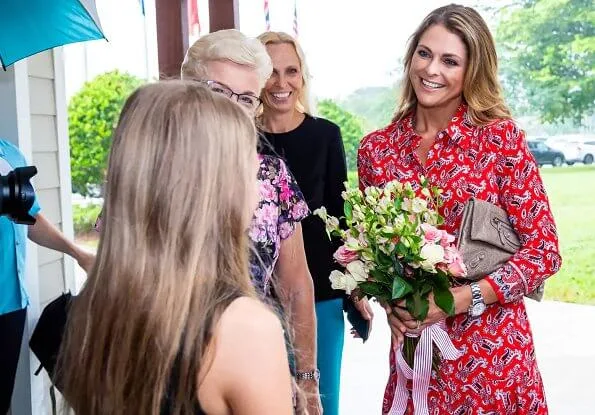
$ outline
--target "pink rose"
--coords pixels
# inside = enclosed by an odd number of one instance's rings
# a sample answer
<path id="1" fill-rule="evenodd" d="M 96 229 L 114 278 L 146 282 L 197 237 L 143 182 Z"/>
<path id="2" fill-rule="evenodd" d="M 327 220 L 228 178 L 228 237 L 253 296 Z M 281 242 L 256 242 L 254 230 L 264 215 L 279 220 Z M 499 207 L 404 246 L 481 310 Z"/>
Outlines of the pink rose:
<path id="1" fill-rule="evenodd" d="M 445 255 L 444 256 L 444 262 L 448 264 L 451 264 L 458 261 L 462 261 L 461 256 L 457 248 L 452 245 L 450 245 L 444 248 Z"/>
<path id="2" fill-rule="evenodd" d="M 467 270 L 465 265 L 462 260 L 459 256 L 458 260 L 455 261 L 448 266 L 448 270 L 451 275 L 458 278 L 459 277 L 465 277 L 467 274 Z"/>
<path id="3" fill-rule="evenodd" d="M 339 247 L 333 256 L 336 261 L 341 265 L 345 267 L 350 263 L 358 259 L 358 255 L 357 252 L 350 250 L 344 246 Z"/>
<path id="4" fill-rule="evenodd" d="M 440 243 L 442 246 L 446 248 L 447 247 L 454 242 L 455 238 L 455 237 L 447 232 L 442 230 L 441 233 Z"/>
<path id="5" fill-rule="evenodd" d="M 425 223 L 421 225 L 421 228 L 424 233 L 424 239 L 426 244 L 432 244 L 440 241 L 442 237 L 442 231 L 431 225 Z"/>

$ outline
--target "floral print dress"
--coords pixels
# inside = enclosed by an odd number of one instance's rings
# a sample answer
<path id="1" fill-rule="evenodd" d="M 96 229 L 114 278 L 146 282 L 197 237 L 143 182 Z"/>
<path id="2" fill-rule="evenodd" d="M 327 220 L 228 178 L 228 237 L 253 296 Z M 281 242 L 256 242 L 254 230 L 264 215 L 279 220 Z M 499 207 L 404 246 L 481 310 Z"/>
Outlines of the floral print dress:
<path id="1" fill-rule="evenodd" d="M 392 180 L 409 181 L 418 189 L 421 176 L 426 177 L 430 184 L 443 188 L 441 213 L 445 219 L 444 229 L 456 236 L 465 203 L 472 197 L 491 202 L 506 210 L 523 246 L 505 265 L 485 277 L 497 294 L 499 302 L 489 305 L 481 316 L 473 318 L 464 313 L 447 319 L 447 331 L 453 343 L 464 354 L 456 361 L 443 361 L 438 374 L 434 373 L 430 385 L 428 402 L 431 414 L 472 415 L 544 415 L 548 413 L 541 376 L 538 369 L 532 335 L 523 296 L 537 288 L 547 278 L 558 271 L 561 265 L 556 228 L 547 197 L 535 160 L 529 151 L 523 133 L 512 120 L 502 120 L 483 127 L 472 125 L 464 103 L 459 108 L 446 129 L 440 132 L 428 154 L 426 164 L 422 165 L 415 152 L 422 138 L 414 132 L 413 114 L 365 137 L 360 144 L 358 159 L 360 187 L 381 186 Z M 394 353 L 390 353 L 390 377 L 384 395 L 383 413 L 388 413 L 394 396 L 397 380 Z M 413 414 L 413 406 L 410 399 L 406 414 Z"/>
<path id="2" fill-rule="evenodd" d="M 260 293 L 266 296 L 270 295 L 270 284 L 274 268 L 279 257 L 281 242 L 292 235 L 298 223 L 309 215 L 309 210 L 297 183 L 282 160 L 273 156 L 261 155 L 258 176 L 259 197 L 260 201 L 253 217 L 249 235 L 254 245 L 254 251 L 250 260 L 251 272 L 254 283 Z"/>

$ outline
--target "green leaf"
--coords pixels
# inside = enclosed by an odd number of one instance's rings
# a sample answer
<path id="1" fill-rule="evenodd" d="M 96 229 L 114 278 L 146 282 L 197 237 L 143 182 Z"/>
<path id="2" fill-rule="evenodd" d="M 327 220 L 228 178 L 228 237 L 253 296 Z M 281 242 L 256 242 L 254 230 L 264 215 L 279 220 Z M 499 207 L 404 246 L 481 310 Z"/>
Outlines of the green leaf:
<path id="1" fill-rule="evenodd" d="M 392 258 L 394 270 L 395 270 L 395 274 L 400 277 L 403 277 L 404 273 L 404 268 L 402 263 L 399 260 L 398 261 L 394 255 Z"/>
<path id="2" fill-rule="evenodd" d="M 357 285 L 361 290 L 363 292 L 367 295 L 384 299 L 388 299 L 389 295 L 388 294 L 388 290 L 384 289 L 381 284 L 373 282 L 362 282 Z"/>
<path id="3" fill-rule="evenodd" d="M 454 298 L 452 294 L 449 289 L 444 289 L 441 287 L 434 287 L 433 294 L 434 292 L 434 300 L 437 306 L 450 316 L 454 315 L 455 310 L 454 303 Z"/>
<path id="4" fill-rule="evenodd" d="M 374 279 L 374 280 L 385 285 L 389 287 L 392 287 L 392 279 L 388 274 L 377 269 L 370 270 L 370 274 Z"/>
<path id="5" fill-rule="evenodd" d="M 414 292 L 411 296 L 407 297 L 406 302 L 406 306 L 409 312 L 416 320 L 421 321 L 425 320 L 427 316 L 429 308 L 429 302 L 427 297 L 423 297 L 419 292 Z"/>
<path id="6" fill-rule="evenodd" d="M 351 222 L 353 218 L 353 208 L 350 202 L 346 201 L 344 201 L 344 209 L 345 217 L 347 220 L 347 221 Z"/>
<path id="7" fill-rule="evenodd" d="M 399 276 L 395 276 L 393 280 L 392 287 L 392 300 L 397 300 L 401 299 L 413 291 L 412 286 L 404 279 Z"/>

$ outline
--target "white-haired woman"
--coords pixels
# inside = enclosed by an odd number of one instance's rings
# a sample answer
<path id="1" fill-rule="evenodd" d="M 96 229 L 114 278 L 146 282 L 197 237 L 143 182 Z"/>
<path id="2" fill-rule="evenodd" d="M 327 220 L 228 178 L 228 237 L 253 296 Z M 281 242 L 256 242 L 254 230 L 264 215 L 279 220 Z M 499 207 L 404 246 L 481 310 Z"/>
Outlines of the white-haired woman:
<path id="1" fill-rule="evenodd" d="M 278 298 L 293 330 L 293 345 L 295 349 L 295 375 L 301 388 L 309 396 L 307 404 L 310 414 L 320 413 L 320 400 L 318 396 L 318 370 L 316 364 L 316 320 L 314 308 L 314 291 L 304 249 L 301 221 L 309 214 L 308 207 L 296 182 L 283 161 L 270 155 L 261 155 L 258 176 L 260 200 L 253 219 L 250 233 L 257 255 L 252 255 L 251 272 L 254 282 L 264 296 Z M 181 71 L 182 78 L 198 81 L 205 84 L 214 91 L 220 93 L 237 102 L 254 115 L 260 104 L 260 92 L 272 71 L 271 60 L 265 48 L 258 40 L 249 38 L 234 29 L 219 31 L 203 36 L 188 49 Z"/>

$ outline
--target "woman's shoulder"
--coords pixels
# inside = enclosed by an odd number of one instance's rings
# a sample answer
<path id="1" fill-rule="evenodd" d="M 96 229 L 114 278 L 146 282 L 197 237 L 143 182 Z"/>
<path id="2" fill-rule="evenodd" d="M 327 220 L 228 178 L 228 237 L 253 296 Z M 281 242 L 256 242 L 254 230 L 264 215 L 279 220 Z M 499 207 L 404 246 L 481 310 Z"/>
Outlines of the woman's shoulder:
<path id="1" fill-rule="evenodd" d="M 482 137 L 484 142 L 495 151 L 517 150 L 525 141 L 525 134 L 516 121 L 512 119 L 497 119 L 480 128 L 480 134 Z"/>
<path id="2" fill-rule="evenodd" d="M 243 351 L 238 354 L 237 345 L 241 344 L 244 351 L 256 348 L 261 348 L 265 345 L 269 345 L 274 344 L 276 339 L 283 338 L 283 330 L 280 319 L 269 307 L 256 298 L 246 297 L 239 297 L 232 302 L 226 309 L 221 316 L 218 326 L 216 336 L 218 339 L 216 344 L 220 346 L 229 359 L 242 358 Z"/>
<path id="3" fill-rule="evenodd" d="M 304 131 L 314 131 L 316 135 L 325 139 L 330 140 L 335 137 L 340 136 L 341 132 L 340 128 L 337 124 L 332 121 L 322 117 L 307 114 L 303 124 L 304 128 Z"/>
<path id="4" fill-rule="evenodd" d="M 404 124 L 402 120 L 400 121 L 394 121 L 384 127 L 371 132 L 365 135 L 360 142 L 360 148 L 365 150 L 373 148 L 378 146 L 379 144 L 387 142 L 390 137 L 394 137 L 396 132 L 398 132 L 400 126 Z"/>
<path id="5" fill-rule="evenodd" d="M 288 173 L 288 169 L 286 163 L 279 157 L 272 155 L 261 154 L 259 156 L 260 166 L 259 171 L 259 175 L 261 179 L 266 178 L 270 179 L 279 176 L 283 179 Z"/>

